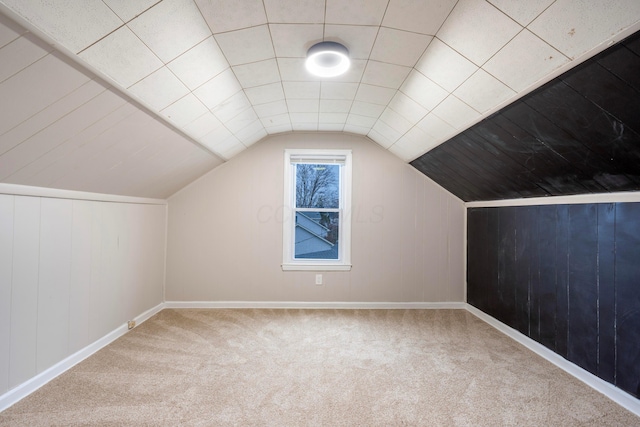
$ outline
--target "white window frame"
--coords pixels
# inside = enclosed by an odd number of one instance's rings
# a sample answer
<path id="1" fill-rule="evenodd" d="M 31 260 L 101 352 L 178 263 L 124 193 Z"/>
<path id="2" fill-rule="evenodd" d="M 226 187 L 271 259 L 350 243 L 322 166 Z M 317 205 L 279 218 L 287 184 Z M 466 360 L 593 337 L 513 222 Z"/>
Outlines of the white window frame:
<path id="1" fill-rule="evenodd" d="M 352 175 L 352 150 L 328 149 L 285 149 L 284 156 L 284 199 L 283 222 L 283 257 L 282 270 L 299 270 L 322 271 L 340 270 L 347 271 L 351 269 L 351 197 Z M 320 163 L 335 162 L 341 163 L 340 174 L 340 216 L 338 244 L 339 259 L 335 260 L 327 259 L 294 259 L 295 236 L 295 172 L 294 163 L 299 163 L 301 158 L 310 163 L 316 162 Z"/>

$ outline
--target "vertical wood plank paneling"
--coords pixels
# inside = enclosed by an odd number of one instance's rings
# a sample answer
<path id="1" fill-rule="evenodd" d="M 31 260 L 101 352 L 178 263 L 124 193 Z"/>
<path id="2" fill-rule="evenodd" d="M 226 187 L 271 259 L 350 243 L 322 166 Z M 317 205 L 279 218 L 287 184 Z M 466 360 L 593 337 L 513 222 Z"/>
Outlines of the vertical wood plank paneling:
<path id="1" fill-rule="evenodd" d="M 531 261 L 532 253 L 531 246 L 532 234 L 530 216 L 530 207 L 518 207 L 516 211 L 515 245 L 516 249 L 515 262 L 515 298 L 516 304 L 515 315 L 516 329 L 528 336 L 530 335 L 530 326 L 529 322 L 530 312 L 530 293 Z"/>
<path id="2" fill-rule="evenodd" d="M 97 202 L 73 200 L 73 218 L 71 234 L 71 263 L 69 295 L 69 352 L 74 353 L 89 344 L 89 318 L 92 252 L 91 248 L 92 234 L 91 216 L 92 208 Z"/>
<path id="3" fill-rule="evenodd" d="M 13 269 L 12 284 L 11 314 L 10 370 L 9 387 L 11 388 L 20 384 L 36 374 L 36 342 L 38 311 L 38 285 L 39 263 L 40 225 L 40 198 L 32 197 L 15 197 Z"/>
<path id="4" fill-rule="evenodd" d="M 9 390 L 10 347 L 11 331 L 10 327 L 11 323 L 11 308 L 13 257 L 14 210 L 14 196 L 6 195 L 0 195 L 0 395 Z"/>
<path id="5" fill-rule="evenodd" d="M 467 216 L 468 229 L 467 260 L 468 265 L 467 272 L 467 281 L 468 285 L 467 296 L 467 302 L 481 310 L 486 311 L 486 306 L 485 301 L 487 294 L 485 291 L 485 272 L 482 264 L 486 264 L 485 259 L 486 249 L 485 245 L 487 232 L 487 209 L 469 209 Z"/>
<path id="6" fill-rule="evenodd" d="M 568 312 L 569 308 L 568 285 L 568 277 L 569 231 L 570 221 L 568 205 L 558 205 L 556 212 L 556 251 L 555 255 L 557 263 L 556 266 L 556 325 L 556 352 L 567 359 Z"/>
<path id="7" fill-rule="evenodd" d="M 616 385 L 626 391 L 640 397 L 640 269 L 639 255 L 640 251 L 640 203 L 618 204 L 616 211 L 616 303 L 617 347 Z"/>
<path id="8" fill-rule="evenodd" d="M 597 204 L 598 214 L 598 249 L 597 270 L 598 280 L 598 321 L 598 368 L 597 375 L 606 381 L 614 383 L 615 377 L 615 249 L 615 240 L 616 204 L 611 204 Z"/>
<path id="9" fill-rule="evenodd" d="M 71 231 L 73 204 L 72 200 L 44 198 L 41 202 L 40 245 L 39 260 L 38 307 L 37 354 L 37 371 L 41 372 L 64 358 L 68 354 L 69 324 L 69 293 L 71 258 Z"/>
<path id="10" fill-rule="evenodd" d="M 555 351 L 556 347 L 556 307 L 557 303 L 556 286 L 556 268 L 558 261 L 556 254 L 556 206 L 552 205 L 538 206 L 537 221 L 538 251 L 539 285 L 538 289 L 539 309 L 539 318 L 540 343 Z"/>
<path id="11" fill-rule="evenodd" d="M 516 238 L 515 234 L 516 220 L 516 208 L 509 207 L 499 210 L 499 228 L 498 233 L 500 237 L 498 261 L 498 280 L 500 307 L 500 312 L 504 323 L 516 329 L 516 297 L 514 284 L 516 280 L 516 272 L 515 268 L 516 260 Z"/>
<path id="12" fill-rule="evenodd" d="M 500 300 L 497 298 L 490 298 L 489 295 L 497 295 L 499 292 L 498 256 L 499 252 L 500 236 L 495 230 L 499 230 L 499 209 L 488 209 L 487 223 L 486 246 L 486 275 L 487 309 L 488 314 L 495 316 L 499 315 L 500 309 Z"/>
<path id="13" fill-rule="evenodd" d="M 529 313 L 529 336 L 536 341 L 540 340 L 541 329 L 540 320 L 541 305 L 540 260 L 540 253 L 539 249 L 540 241 L 538 215 L 539 217 L 538 206 L 533 206 L 528 209 L 529 215 L 529 220 L 531 236 L 530 241 L 530 252 L 531 256 L 530 269 L 529 300 L 530 304 Z"/>
<path id="14" fill-rule="evenodd" d="M 597 208 L 593 203 L 583 205 L 570 205 L 569 210 L 570 218 L 569 237 L 569 310 L 568 359 L 592 373 L 597 374 L 598 305 L 597 278 Z"/>
<path id="15" fill-rule="evenodd" d="M 88 323 L 89 329 L 89 339 L 91 343 L 106 334 L 106 328 L 102 327 L 101 314 L 104 304 L 101 293 L 103 278 L 103 270 L 108 270 L 109 266 L 103 263 L 102 249 L 103 247 L 102 239 L 103 231 L 103 203 L 96 202 L 91 204 L 91 262 L 90 273 L 91 275 L 89 289 L 90 298 L 89 303 L 89 319 Z"/>

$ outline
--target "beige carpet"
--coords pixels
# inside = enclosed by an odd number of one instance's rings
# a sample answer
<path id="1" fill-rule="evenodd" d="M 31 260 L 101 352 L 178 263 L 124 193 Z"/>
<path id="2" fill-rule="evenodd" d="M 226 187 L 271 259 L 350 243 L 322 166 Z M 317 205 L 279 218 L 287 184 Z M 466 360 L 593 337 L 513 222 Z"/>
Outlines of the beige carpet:
<path id="1" fill-rule="evenodd" d="M 640 419 L 463 310 L 182 310 L 165 310 L 1 414 L 0 425 L 21 426 L 223 426 L 227 425 L 248 426 L 506 426 L 639 426 Z"/>

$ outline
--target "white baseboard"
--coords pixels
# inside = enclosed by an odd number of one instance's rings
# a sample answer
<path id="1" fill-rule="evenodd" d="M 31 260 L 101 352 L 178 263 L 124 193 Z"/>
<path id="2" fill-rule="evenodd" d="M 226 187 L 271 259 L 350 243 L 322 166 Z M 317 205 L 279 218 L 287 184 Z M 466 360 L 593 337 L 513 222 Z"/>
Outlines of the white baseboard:
<path id="1" fill-rule="evenodd" d="M 123 335 L 129 331 L 126 323 L 125 323 L 96 341 L 85 347 L 23 383 L 0 396 L 0 412 L 8 408 L 17 402 L 35 391 L 66 371 Z M 164 304 L 160 304 L 134 318 L 137 325 L 142 323 L 160 311 L 164 308 Z"/>
<path id="2" fill-rule="evenodd" d="M 603 394 L 626 409 L 640 417 L 640 400 L 596 376 L 564 358 L 541 344 L 474 307 L 467 304 L 466 309 L 479 318 L 524 346 L 597 391 Z"/>
<path id="3" fill-rule="evenodd" d="M 182 308 L 213 308 L 217 309 L 230 308 L 254 308 L 277 309 L 287 309 L 291 308 L 298 309 L 465 309 L 467 304 L 463 302 L 310 302 L 276 301 L 265 302 L 257 301 L 166 301 L 165 308 L 179 309 Z"/>

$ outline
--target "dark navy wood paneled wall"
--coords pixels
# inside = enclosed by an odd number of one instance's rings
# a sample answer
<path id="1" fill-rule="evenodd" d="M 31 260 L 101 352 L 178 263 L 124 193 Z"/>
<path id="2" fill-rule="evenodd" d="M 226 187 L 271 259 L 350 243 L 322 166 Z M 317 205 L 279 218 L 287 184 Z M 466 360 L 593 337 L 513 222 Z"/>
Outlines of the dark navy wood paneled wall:
<path id="1" fill-rule="evenodd" d="M 544 345 L 570 361 L 627 392 L 640 398 L 640 203 L 556 205 L 468 209 L 468 252 L 467 297 L 470 304 Z"/>
<path id="2" fill-rule="evenodd" d="M 413 166 L 464 201 L 490 200 L 640 190 L 640 36 L 639 32 L 541 87 L 411 162 Z"/>

